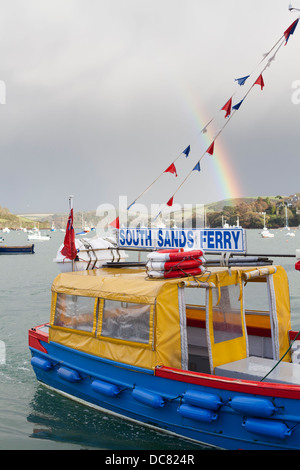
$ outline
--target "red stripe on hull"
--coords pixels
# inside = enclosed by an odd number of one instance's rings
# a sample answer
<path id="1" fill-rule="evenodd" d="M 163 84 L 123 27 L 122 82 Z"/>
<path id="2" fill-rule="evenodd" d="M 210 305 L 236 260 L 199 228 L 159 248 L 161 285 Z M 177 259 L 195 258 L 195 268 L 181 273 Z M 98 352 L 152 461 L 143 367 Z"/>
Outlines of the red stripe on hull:
<path id="1" fill-rule="evenodd" d="M 285 398 L 296 399 L 300 400 L 300 386 L 294 385 L 252 381 L 221 377 L 205 374 L 166 367 L 158 367 L 155 371 L 156 376 L 172 380 L 189 383 L 212 388 L 251 394 Z"/>

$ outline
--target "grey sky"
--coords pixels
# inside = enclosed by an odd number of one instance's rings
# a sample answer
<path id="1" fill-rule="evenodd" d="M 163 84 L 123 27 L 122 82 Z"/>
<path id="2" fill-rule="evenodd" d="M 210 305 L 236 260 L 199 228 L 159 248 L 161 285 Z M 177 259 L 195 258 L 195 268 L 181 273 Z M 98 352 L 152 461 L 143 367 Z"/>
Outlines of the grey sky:
<path id="1" fill-rule="evenodd" d="M 196 137 L 202 125 L 217 113 L 237 87 L 233 79 L 249 74 L 263 56 L 276 42 L 298 14 L 288 12 L 288 0 L 214 0 L 0 0 L 0 79 L 6 83 L 6 105 L 0 105 L 1 118 L 0 147 L 1 155 L 0 204 L 14 212 L 59 212 L 68 210 L 68 194 L 74 194 L 74 210 L 94 210 L 102 203 L 117 204 L 119 195 L 126 195 L 130 203 L 166 168 L 187 145 L 191 144 L 190 158 L 178 160 L 178 179 L 168 174 L 162 177 L 139 203 L 165 203 L 201 155 L 206 142 Z M 176 195 L 174 203 L 205 203 L 215 201 L 227 196 L 213 159 L 226 158 L 226 166 L 230 168 L 231 192 L 238 187 L 242 196 L 288 194 L 300 191 L 299 127 L 300 104 L 292 104 L 292 84 L 300 78 L 300 26 L 286 45 L 281 48 L 274 63 L 264 73 L 265 89 L 256 88 L 225 129 L 217 143 L 214 157 L 206 156 L 201 163 L 202 173 L 194 173 Z"/>

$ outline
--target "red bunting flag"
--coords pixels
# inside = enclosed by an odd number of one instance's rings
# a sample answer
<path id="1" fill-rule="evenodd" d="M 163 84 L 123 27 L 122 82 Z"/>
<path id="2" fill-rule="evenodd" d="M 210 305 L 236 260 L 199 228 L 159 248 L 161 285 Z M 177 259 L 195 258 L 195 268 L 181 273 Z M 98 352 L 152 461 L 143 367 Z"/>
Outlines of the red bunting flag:
<path id="1" fill-rule="evenodd" d="M 177 173 L 176 168 L 173 162 L 165 171 L 165 172 L 169 172 L 173 174 L 175 174 L 176 178 L 178 176 Z"/>
<path id="2" fill-rule="evenodd" d="M 172 206 L 173 204 L 173 195 L 166 204 L 169 206 Z"/>
<path id="3" fill-rule="evenodd" d="M 73 209 L 71 209 L 70 212 L 67 224 L 65 237 L 64 240 L 64 245 L 61 251 L 61 254 L 67 258 L 71 260 L 75 259 L 77 255 L 77 251 L 75 243 L 75 234 L 73 226 Z"/>
<path id="4" fill-rule="evenodd" d="M 206 152 L 210 154 L 211 155 L 213 155 L 214 151 L 214 140 L 211 145 L 209 147 Z"/>
<path id="5" fill-rule="evenodd" d="M 119 224 L 119 217 L 117 217 L 114 221 L 109 224 L 111 226 L 117 229 L 121 228 L 120 227 Z"/>
<path id="6" fill-rule="evenodd" d="M 232 99 L 231 97 L 223 107 L 224 108 L 220 109 L 226 111 L 225 118 L 227 118 L 231 113 Z"/>
<path id="7" fill-rule="evenodd" d="M 261 90 L 263 90 L 264 85 L 264 81 L 262 75 L 262 73 L 257 79 L 255 83 L 253 84 L 256 85 L 256 84 L 261 86 Z"/>
<path id="8" fill-rule="evenodd" d="M 290 36 L 291 35 L 293 34 L 299 21 L 299 18 L 295 20 L 284 33 L 284 34 L 286 41 L 285 45 L 286 45 Z"/>

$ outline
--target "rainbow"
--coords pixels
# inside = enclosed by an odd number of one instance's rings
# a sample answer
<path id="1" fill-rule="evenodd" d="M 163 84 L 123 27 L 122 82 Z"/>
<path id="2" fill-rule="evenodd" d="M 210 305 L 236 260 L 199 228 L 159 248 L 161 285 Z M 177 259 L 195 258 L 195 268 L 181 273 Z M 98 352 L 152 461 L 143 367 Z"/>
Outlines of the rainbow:
<path id="1" fill-rule="evenodd" d="M 213 169 L 214 173 L 213 177 L 216 179 L 216 186 L 218 189 L 219 197 L 222 199 L 233 199 L 242 197 L 243 193 L 242 189 L 240 186 L 237 172 L 231 163 L 230 158 L 220 136 L 215 143 L 214 156 L 207 155 L 203 158 L 210 158 L 210 162 L 212 162 L 211 168 Z M 201 135 L 205 141 L 205 145 L 209 146 L 213 139 L 213 135 L 209 131 L 206 133 Z"/>
<path id="2" fill-rule="evenodd" d="M 230 158 L 222 141 L 221 135 L 216 141 L 213 157 L 206 155 L 204 159 L 209 158 L 212 163 L 211 168 L 214 173 L 212 177 L 216 182 L 216 187 L 218 191 L 217 197 L 221 199 L 231 199 L 243 197 L 243 191 L 240 184 L 237 172 L 230 161 Z M 189 118 L 192 119 L 193 125 L 196 129 L 198 141 L 202 143 L 203 151 L 212 143 L 214 136 L 208 125 L 207 132 L 199 134 L 199 133 L 209 121 L 209 118 L 204 119 L 204 113 L 202 113 L 196 105 L 196 100 L 186 91 L 180 96 L 184 96 L 183 105 Z"/>

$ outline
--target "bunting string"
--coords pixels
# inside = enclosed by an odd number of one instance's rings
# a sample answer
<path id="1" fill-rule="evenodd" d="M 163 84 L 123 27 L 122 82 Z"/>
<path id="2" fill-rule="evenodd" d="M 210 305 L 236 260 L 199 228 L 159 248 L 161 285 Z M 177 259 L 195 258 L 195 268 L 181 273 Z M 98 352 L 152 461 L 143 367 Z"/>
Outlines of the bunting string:
<path id="1" fill-rule="evenodd" d="M 245 85 L 246 81 L 252 76 L 259 66 L 260 65 L 266 60 L 279 43 L 280 43 L 279 47 L 278 48 L 272 57 L 268 59 L 268 63 L 263 70 L 264 72 L 265 68 L 270 67 L 271 62 L 275 60 L 277 52 L 284 43 L 282 41 L 285 36 L 283 34 L 273 47 L 266 53 L 263 54 L 263 57 L 253 69 L 249 74 L 243 77 L 235 79 L 239 86 L 241 86 Z M 217 113 L 213 118 L 209 120 L 207 124 L 200 130 L 199 134 L 207 132 L 207 129 L 210 124 L 214 121 L 217 115 Z M 239 89 L 239 87 L 232 93 L 231 98 L 232 98 L 238 93 Z M 243 99 L 240 103 L 245 99 L 248 94 L 248 92 Z M 250 91 L 252 87 L 248 90 Z M 220 109 L 223 110 L 224 107 Z"/>
<path id="2" fill-rule="evenodd" d="M 225 113 L 225 122 L 216 133 L 209 147 L 203 152 L 198 161 L 189 172 L 166 203 L 170 208 L 173 204 L 174 197 L 194 171 L 201 171 L 200 163 L 206 154 L 213 155 L 215 143 L 218 138 L 253 89 L 255 85 L 259 85 L 262 91 L 265 85 L 264 83 L 263 74 L 275 59 L 278 52 L 283 45 L 287 45 L 290 36 L 294 33 L 300 18 L 300 15 L 286 30 L 280 38 L 267 53 L 263 54 L 263 58 L 259 62 L 249 74 L 234 80 L 238 86 L 229 99 L 218 112 L 214 117 L 210 119 L 207 123 L 200 131 L 197 136 L 206 133 L 208 128 L 213 122 L 221 111 Z M 165 170 L 161 172 L 149 186 L 139 194 L 133 202 L 128 206 L 127 210 L 129 210 L 136 202 L 138 200 L 149 191 L 154 184 L 166 173 L 170 173 L 178 177 L 177 170 L 175 164 L 178 159 L 183 155 L 188 159 L 191 149 L 191 145 L 188 145 L 183 151 L 179 153 L 173 161 Z M 261 70 L 258 76 L 239 102 L 233 105 L 233 99 L 240 89 L 256 71 L 266 60 L 267 62 Z M 117 217 L 114 222 L 109 225 L 119 228 L 119 218 Z M 155 218 L 156 219 L 161 212 L 161 210 Z"/>
<path id="3" fill-rule="evenodd" d="M 224 129 L 245 100 L 255 85 L 259 85 L 263 91 L 264 86 L 263 73 L 271 64 L 274 60 L 279 50 L 282 46 L 287 44 L 290 35 L 294 33 L 300 17 L 298 17 L 283 34 L 273 47 L 265 54 L 263 58 L 250 74 L 235 80 L 241 86 L 243 86 L 248 78 L 252 75 L 261 63 L 264 62 L 271 53 L 277 47 L 276 51 L 271 58 L 269 58 L 267 63 L 256 80 L 248 90 L 240 102 L 233 106 L 232 105 L 232 99 L 237 92 L 233 93 L 231 97 L 221 109 L 221 111 L 226 111 L 225 118 L 227 118 L 225 123 L 214 137 L 211 145 L 201 156 L 198 162 L 187 175 L 182 182 L 177 188 L 166 204 L 172 207 L 174 198 L 176 194 L 195 170 L 200 171 L 200 163 L 201 161 L 207 153 L 211 155 L 213 154 L 214 146 L 216 140 L 223 131 Z M 205 129 L 206 130 L 208 126 L 213 120 L 212 118 L 204 127 L 201 132 Z M 232 108 L 233 112 L 231 113 Z"/>
<path id="4" fill-rule="evenodd" d="M 148 192 L 153 185 L 157 182 L 164 173 L 168 172 L 173 173 L 177 176 L 176 168 L 175 167 L 175 163 L 182 154 L 185 154 L 187 158 L 190 152 L 190 144 L 187 148 L 176 157 L 168 168 L 161 173 L 160 172 L 159 176 L 139 195 L 127 208 L 128 211 L 136 202 L 139 199 Z"/>

